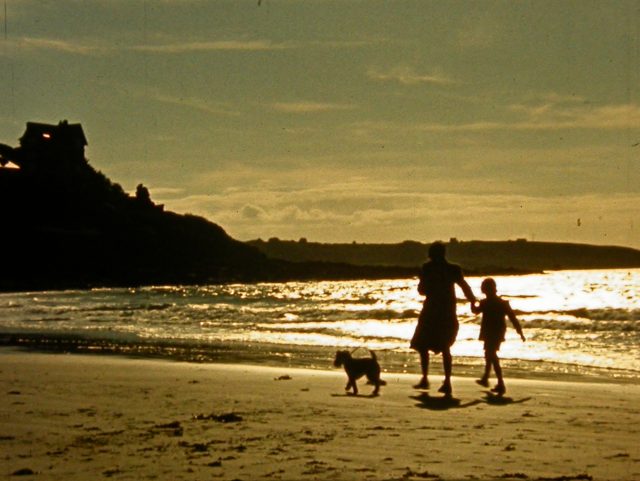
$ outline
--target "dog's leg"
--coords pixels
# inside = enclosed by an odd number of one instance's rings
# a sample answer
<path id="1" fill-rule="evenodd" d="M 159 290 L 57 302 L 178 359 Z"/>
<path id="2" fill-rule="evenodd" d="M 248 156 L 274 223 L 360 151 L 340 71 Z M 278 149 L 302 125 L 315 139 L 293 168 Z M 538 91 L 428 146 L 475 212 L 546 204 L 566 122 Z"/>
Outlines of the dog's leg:
<path id="1" fill-rule="evenodd" d="M 345 390 L 348 391 L 353 388 L 354 393 L 357 393 L 357 389 L 354 377 L 348 376 L 348 380 Z"/>
<path id="2" fill-rule="evenodd" d="M 355 378 L 350 378 L 349 380 L 349 384 L 352 386 L 353 390 L 353 394 L 356 395 L 358 394 L 358 391 Z"/>
<path id="3" fill-rule="evenodd" d="M 370 384 L 372 384 L 375 386 L 374 390 L 372 394 L 377 395 L 379 391 L 379 388 L 382 383 L 380 378 L 381 372 L 379 366 L 374 366 L 371 370 L 367 375 L 367 378 Z"/>
<path id="4" fill-rule="evenodd" d="M 380 375 L 379 371 L 376 375 L 371 378 L 370 379 L 371 383 L 375 386 L 374 390 L 372 394 L 374 395 L 378 395 L 380 384 L 381 384 L 380 379 Z"/>

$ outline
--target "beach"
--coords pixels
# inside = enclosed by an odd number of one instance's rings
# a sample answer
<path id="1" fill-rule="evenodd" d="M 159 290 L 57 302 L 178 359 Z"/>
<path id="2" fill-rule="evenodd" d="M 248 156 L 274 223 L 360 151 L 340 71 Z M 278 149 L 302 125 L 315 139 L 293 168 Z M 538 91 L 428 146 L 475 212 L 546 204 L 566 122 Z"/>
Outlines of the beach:
<path id="1" fill-rule="evenodd" d="M 385 373 L 381 396 L 371 397 L 372 388 L 360 380 L 358 397 L 345 395 L 346 376 L 343 371 L 210 363 L 203 364 L 103 355 L 53 354 L 0 348 L 0 475 L 7 478 L 22 477 L 41 480 L 132 479 L 187 480 L 213 479 L 246 480 L 271 479 L 294 480 L 422 480 L 427 479 L 640 480 L 640 386 L 636 383 L 598 383 L 552 380 L 506 379 L 508 391 L 503 399 L 492 397 L 470 377 L 453 377 L 453 400 L 445 400 L 437 392 L 439 375 L 432 375 L 430 392 L 413 390 L 416 374 Z"/>

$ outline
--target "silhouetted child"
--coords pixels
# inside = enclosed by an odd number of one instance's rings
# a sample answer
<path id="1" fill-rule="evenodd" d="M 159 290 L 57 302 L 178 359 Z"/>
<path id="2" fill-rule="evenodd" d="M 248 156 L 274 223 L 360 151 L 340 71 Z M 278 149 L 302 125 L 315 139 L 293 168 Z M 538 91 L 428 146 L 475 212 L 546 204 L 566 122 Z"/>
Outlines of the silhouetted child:
<path id="1" fill-rule="evenodd" d="M 523 341 L 525 341 L 521 326 L 516 317 L 508 301 L 498 296 L 495 280 L 491 278 L 485 278 L 481 285 L 481 291 L 485 294 L 485 298 L 480 301 L 478 305 L 472 305 L 472 311 L 477 314 L 482 313 L 480 333 L 479 339 L 484 341 L 485 361 L 485 367 L 484 374 L 481 379 L 477 380 L 478 384 L 487 387 L 492 366 L 499 383 L 491 390 L 502 396 L 506 391 L 502 371 L 497 353 L 501 344 L 505 340 L 506 326 L 505 318 L 508 317 Z"/>

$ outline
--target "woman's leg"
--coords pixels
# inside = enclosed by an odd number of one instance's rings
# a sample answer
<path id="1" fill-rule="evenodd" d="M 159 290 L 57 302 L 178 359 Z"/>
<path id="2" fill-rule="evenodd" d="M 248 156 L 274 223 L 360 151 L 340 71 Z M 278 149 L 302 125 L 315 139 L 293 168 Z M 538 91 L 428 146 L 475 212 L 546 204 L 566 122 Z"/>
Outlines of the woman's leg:
<path id="1" fill-rule="evenodd" d="M 429 363 L 429 354 L 428 350 L 425 350 L 420 353 L 421 363 L 422 374 L 425 379 L 428 375 Z"/>
<path id="2" fill-rule="evenodd" d="M 448 395 L 452 392 L 451 384 L 452 364 L 452 356 L 448 347 L 442 352 L 443 360 L 443 366 L 445 378 L 443 384 L 438 391 Z"/>
<path id="3" fill-rule="evenodd" d="M 487 351 L 485 349 L 485 368 L 484 375 L 483 377 L 487 380 L 489 379 L 492 366 L 492 363 L 490 358 L 488 355 Z"/>
<path id="4" fill-rule="evenodd" d="M 429 353 L 426 349 L 422 351 L 419 351 L 420 357 L 422 376 L 420 382 L 413 387 L 418 388 L 427 389 L 429 386 L 428 380 L 429 358 Z"/>

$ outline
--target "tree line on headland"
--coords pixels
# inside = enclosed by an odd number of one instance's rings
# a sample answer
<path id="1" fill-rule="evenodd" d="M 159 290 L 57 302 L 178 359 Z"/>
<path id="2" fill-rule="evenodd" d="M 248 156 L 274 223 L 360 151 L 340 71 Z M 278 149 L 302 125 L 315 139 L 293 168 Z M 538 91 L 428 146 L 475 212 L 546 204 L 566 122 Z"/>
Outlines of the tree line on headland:
<path id="1" fill-rule="evenodd" d="M 446 244 L 447 256 L 450 260 L 463 266 L 467 274 L 515 274 L 553 270 L 640 267 L 640 251 L 626 247 L 546 242 L 534 242 L 521 239 L 502 241 L 461 241 L 451 238 Z M 411 241 L 384 244 L 364 243 L 355 243 L 329 244 L 310 242 L 303 238 L 298 241 L 283 240 L 272 238 L 267 241 L 257 239 L 246 243 L 258 248 L 269 257 L 297 262 L 315 261 L 332 262 L 347 262 L 358 265 L 399 266 L 409 267 L 421 265 L 425 261 L 426 253 L 430 243 Z"/>
<path id="2" fill-rule="evenodd" d="M 18 148 L 0 144 L 0 201 L 2 206 L 3 244 L 0 290 L 30 290 L 142 285 L 335 279 L 397 278 L 414 277 L 425 257 L 426 244 L 413 242 L 385 245 L 350 244 L 323 244 L 275 240 L 244 243 L 232 238 L 218 225 L 199 216 L 169 212 L 152 201 L 147 189 L 140 184 L 132 196 L 90 165 L 84 156 L 85 137 L 80 126 L 62 122 L 57 125 L 29 123 Z M 554 268 L 640 266 L 640 251 L 622 248 L 517 242 L 497 243 L 449 242 L 451 258 L 461 263 L 470 273 L 481 270 L 513 272 Z M 501 263 L 476 263 L 484 250 Z M 529 262 L 537 248 L 536 263 Z M 467 248 L 474 245 L 473 253 Z"/>

